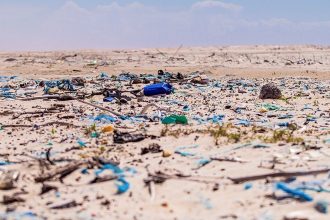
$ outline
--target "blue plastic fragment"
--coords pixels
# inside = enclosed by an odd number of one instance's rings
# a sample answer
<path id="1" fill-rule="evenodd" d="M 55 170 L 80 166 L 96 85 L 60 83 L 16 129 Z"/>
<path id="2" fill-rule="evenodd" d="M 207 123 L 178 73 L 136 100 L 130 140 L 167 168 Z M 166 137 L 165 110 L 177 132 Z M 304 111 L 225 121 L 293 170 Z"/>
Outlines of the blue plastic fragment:
<path id="1" fill-rule="evenodd" d="M 121 177 L 117 179 L 117 184 L 116 182 L 117 190 L 117 194 L 121 194 L 127 192 L 130 186 L 130 184 L 122 177 Z"/>
<path id="2" fill-rule="evenodd" d="M 0 166 L 4 166 L 13 164 L 13 163 L 5 161 L 0 161 Z"/>
<path id="3" fill-rule="evenodd" d="M 238 107 L 233 111 L 236 113 L 241 114 L 242 112 L 242 108 Z"/>
<path id="4" fill-rule="evenodd" d="M 55 195 L 58 199 L 59 198 L 61 197 L 61 192 L 57 191 L 56 190 Z"/>
<path id="5" fill-rule="evenodd" d="M 121 194 L 126 192 L 129 189 L 130 185 L 126 180 L 125 178 L 125 174 L 124 170 L 113 164 L 104 164 L 100 169 L 96 170 L 95 171 L 95 175 L 97 176 L 101 174 L 104 170 L 110 170 L 118 177 L 116 185 L 117 187 L 117 194 Z M 126 169 L 130 171 L 128 172 L 134 172 L 129 169 Z"/>
<path id="6" fill-rule="evenodd" d="M 224 87 L 223 86 L 220 82 L 216 81 L 213 85 L 213 87 L 220 88 Z"/>
<path id="7" fill-rule="evenodd" d="M 34 213 L 30 211 L 24 212 L 17 212 L 13 211 L 13 212 L 0 213 L 0 219 L 8 219 L 21 220 L 26 219 L 37 220 L 41 219 Z"/>
<path id="8" fill-rule="evenodd" d="M 278 116 L 278 119 L 289 119 L 293 117 L 293 115 L 291 114 L 284 114 L 286 115 L 282 115 Z"/>
<path id="9" fill-rule="evenodd" d="M 183 108 L 183 111 L 189 111 L 190 109 L 191 108 L 187 105 L 186 104 Z"/>
<path id="10" fill-rule="evenodd" d="M 219 114 L 221 115 L 216 115 L 206 118 L 202 118 L 198 116 L 194 116 L 191 118 L 199 123 L 197 124 L 204 124 L 208 122 L 216 123 L 217 124 L 222 124 L 223 122 L 224 117 L 225 119 L 225 115 Z"/>
<path id="11" fill-rule="evenodd" d="M 307 121 L 309 122 L 313 122 L 317 121 L 316 117 L 310 116 L 312 117 L 307 117 Z"/>
<path id="12" fill-rule="evenodd" d="M 109 75 L 107 73 L 103 72 L 101 72 L 99 77 L 104 79 L 105 78 L 109 78 Z"/>
<path id="13" fill-rule="evenodd" d="M 80 147 L 85 147 L 86 145 L 86 143 L 80 139 L 78 139 L 77 142 L 78 143 Z"/>
<path id="14" fill-rule="evenodd" d="M 102 100 L 105 102 L 110 102 L 114 101 L 114 98 L 112 97 L 106 97 Z"/>
<path id="15" fill-rule="evenodd" d="M 58 87 L 60 89 L 62 89 L 70 91 L 76 91 L 75 87 L 74 86 L 71 81 L 72 80 L 65 79 L 67 80 L 57 80 L 45 81 L 45 86 L 44 90 L 46 94 L 49 89 L 49 88 L 53 88 Z"/>
<path id="16" fill-rule="evenodd" d="M 0 88 L 0 97 L 2 97 L 12 99 L 16 99 L 16 95 L 14 93 L 10 92 L 10 89 L 8 88 Z"/>
<path id="17" fill-rule="evenodd" d="M 204 166 L 212 161 L 211 159 L 207 158 L 203 158 L 199 160 L 198 161 L 198 165 L 200 166 Z"/>
<path id="18" fill-rule="evenodd" d="M 313 110 L 313 109 L 309 104 L 305 104 L 303 109 L 301 110 Z"/>
<path id="19" fill-rule="evenodd" d="M 174 152 L 182 156 L 186 157 L 190 156 L 194 156 L 195 154 L 194 153 L 179 151 L 177 150 Z"/>
<path id="20" fill-rule="evenodd" d="M 117 119 L 111 116 L 105 114 L 101 114 L 97 116 L 94 118 L 94 121 L 111 122 L 116 122 L 117 120 Z"/>
<path id="21" fill-rule="evenodd" d="M 32 212 L 26 212 L 22 214 L 23 216 L 30 217 L 36 217 L 36 214 Z"/>
<path id="22" fill-rule="evenodd" d="M 238 125 L 249 126 L 250 125 L 250 121 L 249 120 L 239 119 L 239 121 L 234 125 Z"/>
<path id="23" fill-rule="evenodd" d="M 246 183 L 244 186 L 244 190 L 248 190 L 252 188 L 253 186 L 253 184 L 251 183 Z"/>
<path id="24" fill-rule="evenodd" d="M 313 198 L 309 195 L 307 194 L 303 191 L 299 189 L 295 189 L 291 188 L 286 184 L 283 182 L 277 182 L 276 184 L 276 188 L 283 191 L 292 196 L 296 198 L 298 198 L 307 201 L 313 201 Z"/>
<path id="25" fill-rule="evenodd" d="M 137 76 L 133 74 L 127 73 L 124 73 L 120 74 L 117 78 L 118 81 L 129 81 L 135 78 L 137 78 Z"/>
<path id="26" fill-rule="evenodd" d="M 223 119 L 225 118 L 225 115 L 215 115 L 212 117 L 207 118 L 208 121 L 212 121 L 214 123 L 223 123 Z"/>
<path id="27" fill-rule="evenodd" d="M 93 132 L 90 134 L 91 138 L 99 138 L 100 134 L 101 133 L 95 132 Z"/>
<path id="28" fill-rule="evenodd" d="M 190 146 L 181 146 L 176 148 L 175 153 L 180 154 L 182 156 L 186 157 L 191 156 L 195 156 L 195 153 L 192 153 L 183 151 L 181 150 L 190 149 L 198 148 L 200 146 L 198 145 L 192 145 Z"/>
<path id="29" fill-rule="evenodd" d="M 0 76 L 0 82 L 7 82 L 11 80 L 16 78 L 18 76 Z"/>
<path id="30" fill-rule="evenodd" d="M 122 176 L 124 172 L 124 171 L 117 166 L 113 164 L 106 164 L 104 165 L 99 169 L 95 171 L 95 175 L 97 176 L 101 174 L 104 170 L 111 170 L 114 174 Z"/>
<path id="31" fill-rule="evenodd" d="M 87 168 L 83 168 L 81 171 L 82 174 L 88 174 L 88 169 Z"/>
<path id="32" fill-rule="evenodd" d="M 174 152 L 174 153 L 179 154 L 184 157 L 189 157 L 197 155 L 194 153 L 186 152 L 181 150 L 192 149 L 197 148 L 200 146 L 197 144 L 194 145 L 188 146 L 181 146 L 176 148 Z"/>
<path id="33" fill-rule="evenodd" d="M 7 92 L 11 90 L 10 88 L 6 87 L 2 88 L 0 88 L 0 91 Z"/>
<path id="34" fill-rule="evenodd" d="M 288 122 L 282 122 L 277 124 L 279 125 L 277 126 L 284 127 L 288 127 L 290 123 Z"/>

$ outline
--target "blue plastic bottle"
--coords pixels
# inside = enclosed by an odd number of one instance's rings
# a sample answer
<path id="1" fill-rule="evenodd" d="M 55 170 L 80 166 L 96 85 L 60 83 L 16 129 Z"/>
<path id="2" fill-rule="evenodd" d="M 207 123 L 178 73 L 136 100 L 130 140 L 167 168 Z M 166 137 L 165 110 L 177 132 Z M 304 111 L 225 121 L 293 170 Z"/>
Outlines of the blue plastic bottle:
<path id="1" fill-rule="evenodd" d="M 144 88 L 144 94 L 145 96 L 149 96 L 165 94 L 170 94 L 172 92 L 173 88 L 173 86 L 168 83 L 158 83 L 156 84 L 149 85 L 145 87 Z"/>

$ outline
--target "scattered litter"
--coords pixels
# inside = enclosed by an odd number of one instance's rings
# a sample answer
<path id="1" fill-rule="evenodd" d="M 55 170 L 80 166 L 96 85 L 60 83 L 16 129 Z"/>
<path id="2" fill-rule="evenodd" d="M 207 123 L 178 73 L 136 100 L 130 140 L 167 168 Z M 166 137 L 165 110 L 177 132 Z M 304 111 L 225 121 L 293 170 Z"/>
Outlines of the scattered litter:
<path id="1" fill-rule="evenodd" d="M 282 182 L 278 182 L 277 184 L 276 182 L 276 188 L 283 191 L 288 194 L 294 197 L 295 198 L 302 199 L 300 200 L 309 201 L 307 202 L 313 201 L 313 199 L 312 197 L 301 190 L 297 189 L 290 188 L 288 185 Z"/>
<path id="2" fill-rule="evenodd" d="M 166 94 L 168 95 L 172 93 L 173 89 L 172 85 L 171 85 L 168 83 L 157 83 L 159 84 L 155 84 L 147 86 L 144 89 L 144 95 L 147 96 L 161 95 Z"/>
<path id="3" fill-rule="evenodd" d="M 114 132 L 115 129 L 114 128 L 112 125 L 109 125 L 102 128 L 102 130 L 103 133 L 110 133 Z"/>
<path id="4" fill-rule="evenodd" d="M 328 159 L 329 155 L 329 110 L 330 82 L 304 78 L 281 78 L 270 81 L 265 79 L 245 79 L 229 76 L 213 79 L 200 72 L 194 72 L 189 74 L 175 73 L 159 70 L 157 74 L 141 74 L 126 72 L 114 76 L 101 71 L 93 76 L 46 80 L 34 80 L 0 76 L 0 98 L 2 102 L 0 132 L 4 152 L 0 156 L 0 189 L 6 194 L 2 203 L 8 211 L 3 218 L 32 219 L 43 219 L 44 213 L 33 214 L 35 210 L 24 217 L 14 210 L 16 203 L 30 206 L 32 198 L 37 204 L 54 211 L 62 209 L 76 210 L 80 213 L 96 201 L 105 209 L 114 210 L 118 207 L 117 197 L 129 202 L 141 202 L 140 198 L 151 198 L 153 205 L 161 204 L 172 212 L 176 212 L 176 206 L 161 200 L 170 198 L 172 194 L 196 203 L 196 195 L 193 190 L 202 190 L 203 194 L 198 199 L 196 207 L 204 206 L 202 211 L 213 213 L 217 204 L 209 190 L 225 192 L 230 189 L 236 197 L 240 191 L 247 190 L 246 195 L 255 190 L 265 190 L 265 196 L 274 199 L 270 204 L 266 200 L 261 204 L 266 210 L 271 206 L 278 208 L 283 198 L 289 207 L 293 199 L 310 202 L 324 194 L 324 199 L 313 204 L 315 210 L 324 214 L 328 213 L 327 197 L 330 191 Z M 104 60 L 90 57 L 84 65 L 94 70 L 108 62 L 123 62 L 119 60 Z M 245 210 L 253 201 L 245 198 L 239 202 Z M 162 188 L 173 187 L 172 183 L 180 185 L 168 194 Z M 260 214 L 253 218 L 268 219 L 273 215 Z M 167 59 L 180 59 L 180 53 L 170 58 L 164 53 L 162 57 Z M 266 195 L 266 190 L 273 188 L 275 182 L 275 194 Z M 112 188 L 117 196 L 109 197 L 108 193 Z M 225 218 L 242 218 L 234 213 Z M 98 219 L 97 213 L 92 213 L 89 219 Z M 17 167 L 23 167 L 22 172 L 16 171 Z M 192 186 L 184 182 L 194 182 Z M 150 57 L 157 55 L 150 53 Z"/>
<path id="5" fill-rule="evenodd" d="M 137 133 L 138 134 L 132 134 L 127 132 L 123 132 L 115 131 L 113 138 L 114 142 L 115 143 L 122 144 L 132 142 L 138 142 L 144 140 L 146 138 L 145 135 Z"/>
<path id="6" fill-rule="evenodd" d="M 105 123 L 107 122 L 109 123 L 118 121 L 117 120 L 117 119 L 111 116 L 105 114 L 101 114 L 97 116 L 94 118 L 94 121 L 97 121 Z"/>
<path id="7" fill-rule="evenodd" d="M 166 125 L 171 124 L 181 124 L 185 125 L 188 124 L 188 118 L 187 120 L 186 116 L 182 115 L 172 115 L 165 117 L 162 121 L 162 123 Z"/>
<path id="8" fill-rule="evenodd" d="M 321 201 L 317 201 L 314 207 L 315 207 L 315 209 L 319 212 L 323 214 L 328 214 L 329 204 L 329 202 L 322 200 Z"/>
<path id="9" fill-rule="evenodd" d="M 244 189 L 247 190 L 251 189 L 253 186 L 253 184 L 251 183 L 248 183 L 244 184 Z"/>

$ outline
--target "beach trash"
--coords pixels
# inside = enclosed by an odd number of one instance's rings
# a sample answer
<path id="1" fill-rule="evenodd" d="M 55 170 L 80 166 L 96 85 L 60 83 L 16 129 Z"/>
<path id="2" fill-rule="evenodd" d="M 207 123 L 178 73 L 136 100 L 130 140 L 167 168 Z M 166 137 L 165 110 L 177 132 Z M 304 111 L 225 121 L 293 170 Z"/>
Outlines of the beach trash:
<path id="1" fill-rule="evenodd" d="M 182 115 L 171 115 L 169 116 L 164 118 L 162 121 L 163 124 L 184 124 L 184 125 L 188 124 L 188 118 L 187 120 L 186 116 Z"/>
<path id="2" fill-rule="evenodd" d="M 281 90 L 274 85 L 273 83 L 270 83 L 263 86 L 262 86 L 259 97 L 261 99 L 280 99 L 282 96 Z"/>
<path id="3" fill-rule="evenodd" d="M 111 102 L 115 100 L 113 97 L 105 97 L 103 100 L 103 102 Z"/>
<path id="4" fill-rule="evenodd" d="M 132 142 L 137 142 L 141 141 L 145 139 L 145 135 L 141 134 L 131 134 L 127 132 L 120 132 L 115 130 L 114 133 L 113 139 L 114 143 L 122 144 Z"/>
<path id="5" fill-rule="evenodd" d="M 276 186 L 277 189 L 282 191 L 295 198 L 310 202 L 311 201 L 313 201 L 313 198 L 309 195 L 307 194 L 303 191 L 299 189 L 290 188 L 288 185 L 283 182 L 278 182 L 277 181 Z"/>
<path id="6" fill-rule="evenodd" d="M 109 125 L 102 128 L 102 133 L 110 133 L 114 132 L 115 129 L 114 128 L 112 125 Z"/>
<path id="7" fill-rule="evenodd" d="M 317 202 L 314 207 L 317 211 L 321 213 L 326 214 L 328 213 L 328 209 L 329 203 L 327 201 L 321 200 Z"/>
<path id="8" fill-rule="evenodd" d="M 166 94 L 171 94 L 172 90 L 173 90 L 173 86 L 168 83 L 158 83 L 156 84 L 149 85 L 145 87 L 144 88 L 144 95 L 146 96 L 150 96 Z"/>

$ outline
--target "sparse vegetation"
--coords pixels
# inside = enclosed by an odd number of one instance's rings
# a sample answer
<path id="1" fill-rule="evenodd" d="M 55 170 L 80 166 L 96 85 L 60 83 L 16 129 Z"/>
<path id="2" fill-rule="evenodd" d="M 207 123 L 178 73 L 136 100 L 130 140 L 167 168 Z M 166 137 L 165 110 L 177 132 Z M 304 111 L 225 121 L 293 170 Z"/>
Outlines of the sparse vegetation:
<path id="1" fill-rule="evenodd" d="M 182 135 L 188 135 L 196 133 L 203 134 L 208 134 L 213 137 L 216 145 L 220 145 L 220 141 L 237 143 L 244 140 L 248 141 L 252 141 L 258 139 L 267 143 L 275 143 L 280 142 L 293 143 L 298 144 L 304 142 L 304 139 L 299 137 L 295 137 L 293 132 L 297 130 L 297 125 L 293 123 L 288 125 L 288 129 L 282 130 L 282 129 L 272 131 L 263 127 L 254 127 L 250 130 L 244 130 L 229 123 L 229 124 L 220 125 L 213 127 L 209 127 L 206 129 L 192 130 L 194 129 L 182 129 L 170 130 L 169 126 L 165 126 L 161 131 L 161 136 L 172 136 L 178 139 Z M 261 133 L 264 135 L 255 135 Z"/>
<path id="2" fill-rule="evenodd" d="M 298 144 L 304 142 L 304 139 L 299 137 L 294 137 L 293 132 L 292 130 L 274 130 L 272 136 L 270 137 L 266 137 L 260 138 L 267 143 L 276 143 L 282 141 L 283 141 L 287 143 L 293 143 Z"/>

